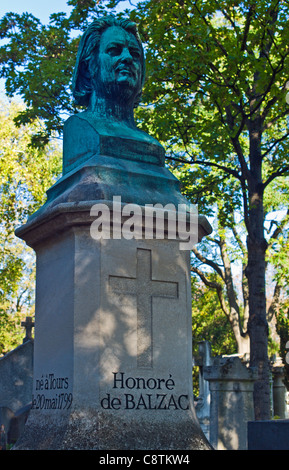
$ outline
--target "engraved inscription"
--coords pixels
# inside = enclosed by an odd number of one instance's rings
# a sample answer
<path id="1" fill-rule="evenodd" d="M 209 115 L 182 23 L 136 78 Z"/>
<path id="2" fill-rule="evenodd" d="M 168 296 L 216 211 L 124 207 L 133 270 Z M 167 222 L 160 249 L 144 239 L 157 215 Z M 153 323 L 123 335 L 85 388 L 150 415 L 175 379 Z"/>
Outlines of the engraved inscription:
<path id="1" fill-rule="evenodd" d="M 32 396 L 32 409 L 41 410 L 67 410 L 71 407 L 73 399 L 73 395 L 69 391 L 69 381 L 68 377 L 56 377 L 53 372 L 48 374 L 43 375 L 35 381 L 35 388 L 36 394 Z"/>
<path id="2" fill-rule="evenodd" d="M 113 392 L 105 394 L 101 399 L 100 404 L 103 409 L 112 410 L 118 410 L 122 409 L 129 410 L 182 410 L 184 411 L 189 409 L 189 396 L 186 394 L 179 394 L 175 393 L 175 383 L 171 375 L 167 378 L 160 378 L 150 377 L 150 378 L 126 376 L 124 372 L 113 372 Z"/>

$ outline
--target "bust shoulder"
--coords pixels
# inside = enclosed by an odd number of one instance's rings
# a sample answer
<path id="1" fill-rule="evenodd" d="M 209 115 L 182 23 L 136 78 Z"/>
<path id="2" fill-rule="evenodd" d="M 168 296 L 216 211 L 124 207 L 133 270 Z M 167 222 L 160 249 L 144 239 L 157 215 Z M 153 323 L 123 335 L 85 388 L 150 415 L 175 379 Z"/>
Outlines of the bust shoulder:
<path id="1" fill-rule="evenodd" d="M 70 117 L 65 123 L 63 135 L 63 174 L 67 173 L 81 165 L 94 156 L 102 155 L 121 159 L 125 159 L 156 164 L 163 167 L 165 151 L 161 144 L 154 138 L 136 127 L 131 127 L 122 122 L 101 118 L 88 110 Z"/>
<path id="2" fill-rule="evenodd" d="M 145 142 L 150 143 L 161 146 L 161 145 L 156 139 L 145 132 L 141 130 L 135 126 L 130 126 L 123 122 L 117 120 L 99 117 L 98 115 L 89 111 L 85 111 L 74 115 L 79 119 L 83 120 L 90 124 L 93 130 L 97 132 L 100 135 L 112 136 L 122 138 Z"/>

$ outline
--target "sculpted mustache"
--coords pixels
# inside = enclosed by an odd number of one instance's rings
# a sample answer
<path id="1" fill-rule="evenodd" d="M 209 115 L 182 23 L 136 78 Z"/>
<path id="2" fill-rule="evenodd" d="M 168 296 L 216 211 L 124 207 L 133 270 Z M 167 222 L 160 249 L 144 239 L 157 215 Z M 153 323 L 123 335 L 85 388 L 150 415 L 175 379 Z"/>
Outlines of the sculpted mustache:
<path id="1" fill-rule="evenodd" d="M 127 64 L 119 64 L 115 67 L 115 71 L 119 71 L 126 70 L 134 74 L 136 73 L 135 68 L 134 69 L 133 65 Z"/>

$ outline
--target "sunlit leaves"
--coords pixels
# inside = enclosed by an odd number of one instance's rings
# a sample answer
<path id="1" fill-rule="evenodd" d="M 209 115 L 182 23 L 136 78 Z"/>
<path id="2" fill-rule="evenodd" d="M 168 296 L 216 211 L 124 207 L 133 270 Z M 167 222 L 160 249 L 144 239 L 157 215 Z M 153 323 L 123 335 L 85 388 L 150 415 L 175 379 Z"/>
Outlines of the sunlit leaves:
<path id="1" fill-rule="evenodd" d="M 262 116 L 264 130 L 273 127 L 274 137 L 277 141 L 278 121 L 289 112 L 285 99 L 284 87 L 288 79 L 289 57 L 288 38 L 288 4 L 277 2 L 252 4 L 251 2 L 230 2 L 226 1 L 186 2 L 168 0 L 155 2 L 149 1 L 141 2 L 132 16 L 140 22 L 140 28 L 147 43 L 147 61 L 148 77 L 143 101 L 153 104 L 153 108 L 140 110 L 140 116 L 145 123 L 147 114 L 156 135 L 170 148 L 171 139 L 178 139 L 181 145 L 194 142 L 204 157 L 222 161 L 230 164 L 232 152 L 232 138 L 238 138 L 248 142 L 248 132 L 250 121 L 258 114 Z M 272 144 L 272 134 L 264 133 L 262 145 L 266 152 Z M 249 145 L 244 145 L 243 152 L 249 166 Z M 281 162 L 283 158 L 276 158 L 275 151 L 274 168 Z M 271 156 L 267 151 L 266 158 Z M 286 133 L 285 128 L 280 132 Z"/>
<path id="2" fill-rule="evenodd" d="M 13 118 L 24 108 L 12 102 L 5 101 L 0 103 L 0 212 L 1 216 L 0 231 L 0 354 L 5 353 L 18 344 L 23 331 L 20 326 L 21 320 L 26 315 L 33 314 L 34 292 L 34 278 L 35 262 L 33 252 L 20 240 L 14 234 L 16 227 L 26 222 L 28 216 L 45 202 L 45 192 L 61 173 L 61 154 L 57 145 L 51 144 L 40 150 L 33 149 L 30 144 L 31 138 L 39 129 L 41 125 L 38 121 L 24 126 L 16 127 Z"/>

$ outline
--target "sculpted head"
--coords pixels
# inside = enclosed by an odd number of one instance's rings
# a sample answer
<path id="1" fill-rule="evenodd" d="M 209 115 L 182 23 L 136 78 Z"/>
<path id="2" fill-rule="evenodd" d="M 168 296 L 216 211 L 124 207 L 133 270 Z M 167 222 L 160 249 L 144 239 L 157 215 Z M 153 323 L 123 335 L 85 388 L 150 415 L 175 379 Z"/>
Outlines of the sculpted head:
<path id="1" fill-rule="evenodd" d="M 108 16 L 93 21 L 82 37 L 79 46 L 72 87 L 76 104 L 89 107 L 93 95 L 98 99 L 110 99 L 127 103 L 136 106 L 140 99 L 145 76 L 145 64 L 143 48 L 138 33 L 136 24 L 128 20 L 118 20 L 112 16 Z"/>

